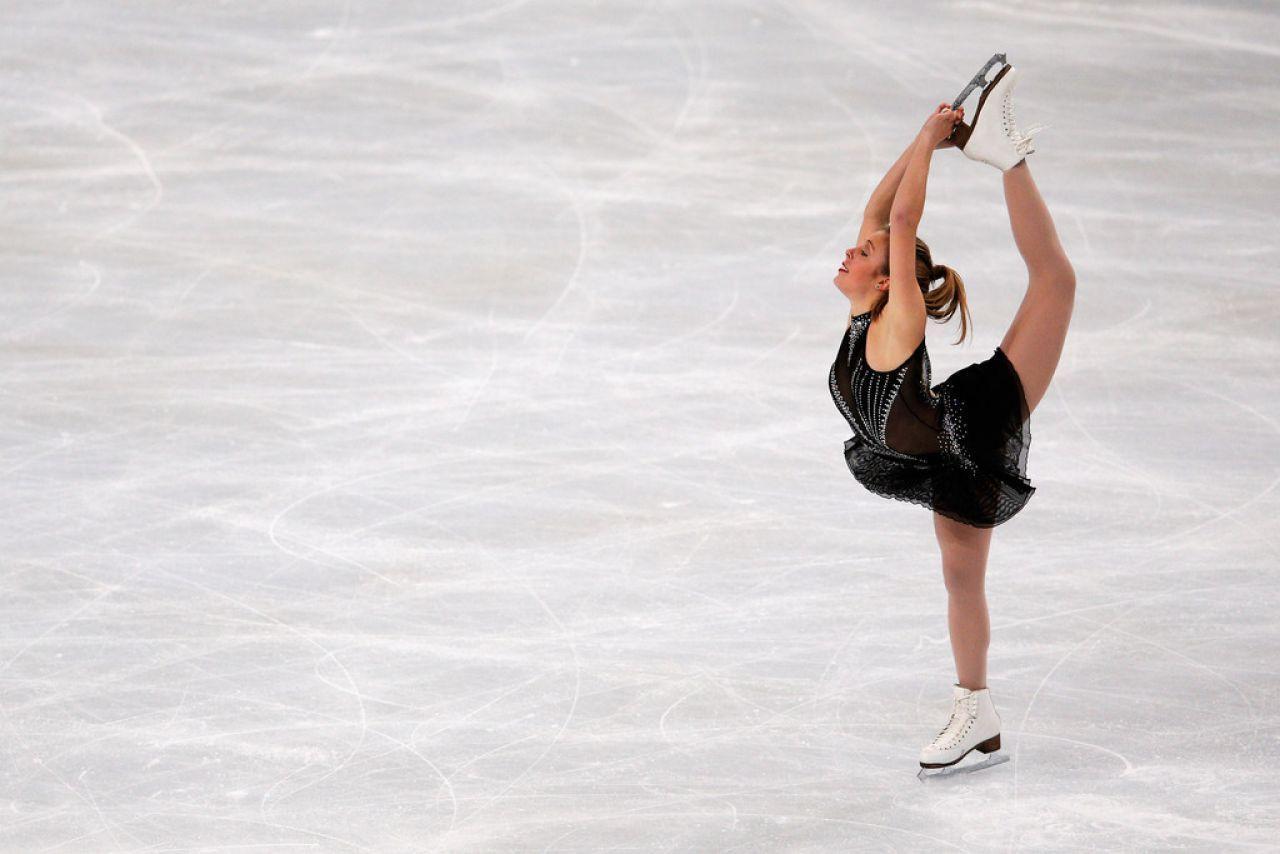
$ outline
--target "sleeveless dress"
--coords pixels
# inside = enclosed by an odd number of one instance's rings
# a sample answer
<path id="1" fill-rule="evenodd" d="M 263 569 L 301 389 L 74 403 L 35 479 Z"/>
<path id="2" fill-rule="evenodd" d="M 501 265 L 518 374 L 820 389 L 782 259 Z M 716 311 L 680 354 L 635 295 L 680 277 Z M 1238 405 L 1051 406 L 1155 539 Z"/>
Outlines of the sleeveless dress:
<path id="1" fill-rule="evenodd" d="M 931 367 L 924 339 L 902 365 L 888 372 L 873 370 L 864 358 L 871 311 L 853 317 L 829 373 L 829 389 L 837 407 L 854 431 L 844 445 L 845 461 L 856 480 L 876 495 L 926 506 L 944 516 L 976 527 L 989 528 L 1003 523 L 1020 511 L 1036 490 L 1027 477 L 1027 458 L 1030 446 L 1029 410 L 1017 371 L 999 346 L 988 360 L 966 366 L 935 387 L 931 387 Z"/>

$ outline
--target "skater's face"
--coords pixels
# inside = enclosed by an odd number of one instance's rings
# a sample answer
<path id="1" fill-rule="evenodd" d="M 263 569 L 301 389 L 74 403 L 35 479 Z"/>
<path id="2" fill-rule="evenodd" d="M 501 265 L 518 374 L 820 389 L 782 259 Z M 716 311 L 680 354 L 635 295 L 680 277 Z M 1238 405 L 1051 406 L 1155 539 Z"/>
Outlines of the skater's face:
<path id="1" fill-rule="evenodd" d="M 883 229 L 873 233 L 861 244 L 847 249 L 841 268 L 837 271 L 834 282 L 841 292 L 852 298 L 864 293 L 871 289 L 886 290 L 889 283 L 887 270 L 889 242 L 889 233 Z"/>

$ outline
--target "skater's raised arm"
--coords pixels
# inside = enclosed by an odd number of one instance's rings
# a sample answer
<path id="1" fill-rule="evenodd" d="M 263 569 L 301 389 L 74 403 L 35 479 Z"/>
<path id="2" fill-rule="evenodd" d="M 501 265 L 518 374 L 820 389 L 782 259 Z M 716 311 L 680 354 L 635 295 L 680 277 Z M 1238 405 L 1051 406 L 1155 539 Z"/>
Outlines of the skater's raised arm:
<path id="1" fill-rule="evenodd" d="M 889 224 L 893 203 L 908 164 L 918 136 L 910 142 L 873 191 L 864 211 L 863 225 L 858 243 L 861 244 L 865 238 L 861 235 L 870 234 L 883 229 Z M 951 142 L 944 140 L 935 147 L 953 147 Z M 963 107 L 957 113 L 963 114 Z M 940 103 L 939 107 L 946 106 Z"/>
<path id="2" fill-rule="evenodd" d="M 864 227 L 870 225 L 869 233 L 882 229 L 889 223 L 893 202 L 904 174 L 917 137 L 910 142 L 873 191 L 864 211 Z"/>
<path id="3" fill-rule="evenodd" d="M 893 226 L 908 225 L 913 231 L 922 217 L 929 169 L 933 150 L 943 144 L 951 133 L 956 122 L 962 118 L 962 111 L 952 111 L 944 104 L 937 107 L 922 127 L 911 147 L 905 170 L 891 208 L 890 221 Z"/>
<path id="4" fill-rule="evenodd" d="M 889 272 L 890 276 L 889 295 L 884 312 L 890 326 L 896 327 L 904 338 L 916 339 L 923 332 L 926 321 L 926 308 L 916 275 L 916 234 L 923 212 L 928 172 L 933 150 L 949 136 L 960 114 L 952 111 L 945 105 L 940 105 L 924 124 L 913 145 L 906 169 L 891 209 L 890 222 Z"/>

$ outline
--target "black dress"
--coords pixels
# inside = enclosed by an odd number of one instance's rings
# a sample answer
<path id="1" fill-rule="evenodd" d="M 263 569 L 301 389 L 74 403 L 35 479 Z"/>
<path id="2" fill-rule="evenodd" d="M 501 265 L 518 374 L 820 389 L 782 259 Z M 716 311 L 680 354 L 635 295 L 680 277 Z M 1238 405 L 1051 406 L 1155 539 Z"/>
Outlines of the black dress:
<path id="1" fill-rule="evenodd" d="M 1017 371 L 999 346 L 988 360 L 966 366 L 935 387 L 930 387 L 930 363 L 924 339 L 902 365 L 890 372 L 875 371 L 865 362 L 866 333 L 872 319 L 870 311 L 854 316 L 829 373 L 829 388 L 837 407 L 853 429 L 853 436 L 843 444 L 846 462 L 856 480 L 876 495 L 923 505 L 946 517 L 985 529 L 1003 523 L 1020 511 L 1035 491 L 1027 477 L 1026 466 L 1030 444 L 1029 411 Z"/>

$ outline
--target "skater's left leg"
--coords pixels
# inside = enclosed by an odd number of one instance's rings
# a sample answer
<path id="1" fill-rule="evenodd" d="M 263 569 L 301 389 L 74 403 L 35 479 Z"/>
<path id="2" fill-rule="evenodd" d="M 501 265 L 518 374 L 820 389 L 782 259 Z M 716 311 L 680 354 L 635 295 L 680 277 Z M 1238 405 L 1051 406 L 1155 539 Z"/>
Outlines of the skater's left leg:
<path id="1" fill-rule="evenodd" d="M 1004 172 L 1003 183 L 1009 217 L 1016 245 L 1024 259 L 1029 275 L 1028 287 L 1018 310 L 1000 345 L 1001 349 L 1018 373 L 1030 412 L 1034 411 L 1046 392 L 1058 365 L 1073 310 L 1076 281 L 1074 269 L 1060 243 L 1053 220 L 1025 161 Z"/>
<path id="2" fill-rule="evenodd" d="M 985 595 L 985 573 L 993 529 L 972 527 L 934 512 L 935 532 L 941 552 L 944 580 L 948 596 L 948 626 L 959 685 L 975 691 L 986 687 L 987 655 L 990 636 L 989 618 Z"/>

